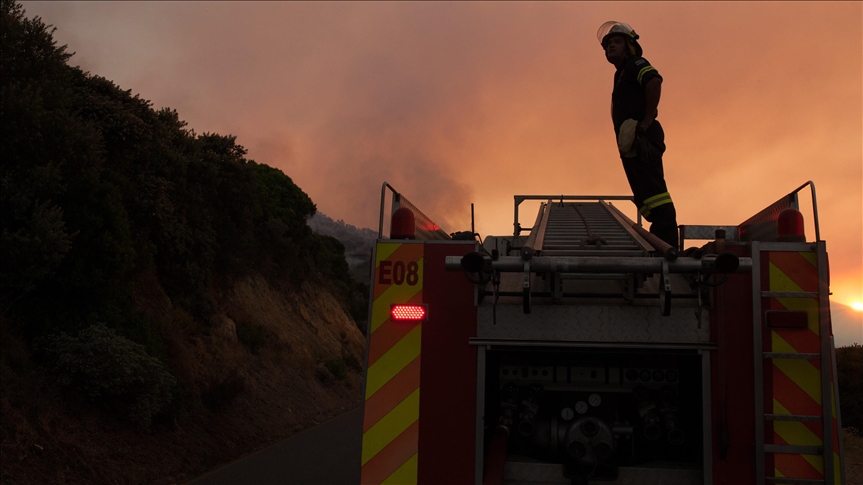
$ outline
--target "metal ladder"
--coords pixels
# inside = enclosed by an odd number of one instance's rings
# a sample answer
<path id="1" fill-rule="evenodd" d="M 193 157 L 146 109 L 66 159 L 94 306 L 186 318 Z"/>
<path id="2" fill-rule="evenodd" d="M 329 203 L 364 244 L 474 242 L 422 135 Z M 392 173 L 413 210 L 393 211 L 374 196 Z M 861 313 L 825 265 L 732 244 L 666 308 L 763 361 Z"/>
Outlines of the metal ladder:
<path id="1" fill-rule="evenodd" d="M 759 290 L 753 293 L 753 320 L 755 360 L 756 460 L 756 484 L 761 485 L 771 484 L 810 485 L 821 484 L 825 485 L 844 484 L 844 466 L 840 466 L 840 477 L 835 476 L 834 467 L 833 407 L 835 401 L 837 421 L 840 417 L 838 400 L 834 395 L 831 374 L 836 375 L 835 350 L 830 332 L 830 325 L 826 251 L 822 242 L 817 243 L 819 288 L 817 292 L 782 292 L 761 290 L 760 263 L 761 255 L 758 241 L 752 244 L 753 270 L 753 287 Z M 764 366 L 781 359 L 794 359 L 820 363 L 819 384 L 821 399 L 821 413 L 817 415 L 776 414 L 764 410 L 764 393 L 771 390 L 765 389 Z M 820 353 L 774 352 L 764 352 L 763 337 L 770 338 L 772 329 L 767 326 L 767 318 L 761 307 L 762 298 L 791 298 L 814 299 L 818 301 Z M 779 477 L 766 476 L 765 463 L 767 455 L 793 454 L 821 456 L 823 461 L 823 478 Z M 765 422 L 783 422 L 820 423 L 822 446 L 810 446 L 775 444 L 773 439 L 765 436 Z M 841 433 L 841 422 L 837 424 Z M 839 456 L 841 461 L 841 439 Z"/>
<path id="2" fill-rule="evenodd" d="M 609 205 L 603 202 L 550 202 L 547 207 L 547 217 L 540 226 L 541 239 L 541 254 L 545 256 L 645 256 L 648 252 L 635 238 L 631 229 L 627 228 L 621 220 L 616 217 Z"/>
<path id="3" fill-rule="evenodd" d="M 586 202 L 566 202 L 562 199 L 558 201 L 548 200 L 541 207 L 535 233 L 533 230 L 528 244 L 537 249 L 540 256 L 579 257 L 646 257 L 653 248 L 632 229 L 632 222 L 615 207 L 602 200 Z M 550 275 L 549 283 L 554 301 L 560 300 L 564 293 L 564 280 L 616 281 L 624 299 L 632 300 L 643 282 L 641 275 L 617 273 L 595 273 L 591 274 L 571 273 L 556 273 Z"/>

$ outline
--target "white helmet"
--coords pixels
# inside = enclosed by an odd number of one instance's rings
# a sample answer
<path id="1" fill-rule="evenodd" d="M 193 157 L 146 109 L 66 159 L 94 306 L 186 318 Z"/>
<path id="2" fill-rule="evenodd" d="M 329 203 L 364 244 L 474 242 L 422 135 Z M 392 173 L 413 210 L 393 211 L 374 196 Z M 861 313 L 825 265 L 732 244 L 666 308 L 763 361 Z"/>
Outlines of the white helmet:
<path id="1" fill-rule="evenodd" d="M 625 37 L 631 54 L 637 56 L 642 56 L 643 52 L 641 47 L 638 43 L 639 36 L 630 25 L 622 22 L 614 21 L 608 21 L 601 25 L 597 33 L 597 38 L 600 42 L 604 50 L 607 48 L 607 42 L 610 37 L 614 35 L 621 35 Z"/>

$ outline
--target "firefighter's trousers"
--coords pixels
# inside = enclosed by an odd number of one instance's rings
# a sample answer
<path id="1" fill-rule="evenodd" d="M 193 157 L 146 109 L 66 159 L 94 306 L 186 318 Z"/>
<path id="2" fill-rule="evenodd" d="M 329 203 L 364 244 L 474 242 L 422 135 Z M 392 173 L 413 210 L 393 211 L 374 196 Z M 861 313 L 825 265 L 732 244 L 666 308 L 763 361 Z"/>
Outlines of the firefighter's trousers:
<path id="1" fill-rule="evenodd" d="M 650 141 L 644 136 L 638 136 L 635 142 L 637 146 L 638 156 L 631 158 L 622 158 L 623 165 L 630 186 L 634 196 L 634 202 L 642 216 L 651 223 L 650 232 L 675 248 L 678 244 L 678 233 L 675 208 L 665 182 L 662 161 L 662 154 L 664 150 L 664 144 L 660 141 L 658 145 Z"/>

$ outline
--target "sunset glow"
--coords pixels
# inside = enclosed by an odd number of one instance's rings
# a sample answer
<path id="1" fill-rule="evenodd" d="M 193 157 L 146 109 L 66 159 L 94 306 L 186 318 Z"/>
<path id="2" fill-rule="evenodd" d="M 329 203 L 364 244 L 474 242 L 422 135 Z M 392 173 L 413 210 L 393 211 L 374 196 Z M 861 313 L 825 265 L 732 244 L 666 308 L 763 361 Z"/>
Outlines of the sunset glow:
<path id="1" fill-rule="evenodd" d="M 851 306 L 852 308 L 857 311 L 863 312 L 863 302 L 855 302 L 851 304 Z"/>
<path id="2" fill-rule="evenodd" d="M 854 2 L 23 2 L 26 12 L 56 26 L 55 39 L 76 53 L 69 63 L 109 79 L 161 107 L 173 107 L 194 131 L 236 135 L 251 159 L 282 169 L 310 196 L 321 212 L 359 227 L 378 228 L 381 182 L 388 181 L 448 233 L 471 229 L 471 203 L 475 203 L 476 232 L 483 236 L 513 233 L 513 194 L 631 195 L 616 148 L 609 112 L 614 69 L 605 59 L 594 33 L 607 19 L 628 22 L 639 33 L 645 56 L 664 78 L 658 115 L 666 134 L 665 174 L 680 224 L 737 225 L 810 179 L 816 185 L 820 234 L 829 252 L 833 300 L 863 312 L 863 112 L 863 3 Z M 808 242 L 815 240 L 815 217 L 809 192 L 800 195 Z M 520 209 L 521 225 L 530 228 L 536 216 L 535 209 Z M 633 205 L 616 204 L 634 219 Z"/>

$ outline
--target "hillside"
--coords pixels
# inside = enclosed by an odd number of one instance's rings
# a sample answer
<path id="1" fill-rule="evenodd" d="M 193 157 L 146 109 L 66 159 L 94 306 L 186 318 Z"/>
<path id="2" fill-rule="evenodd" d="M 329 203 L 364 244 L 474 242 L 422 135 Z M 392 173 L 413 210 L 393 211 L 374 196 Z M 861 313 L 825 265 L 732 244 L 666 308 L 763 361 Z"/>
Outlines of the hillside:
<path id="1" fill-rule="evenodd" d="M 831 302 L 831 320 L 835 343 L 837 347 L 853 345 L 854 343 L 863 344 L 863 312 L 857 311 L 849 306 L 835 302 Z"/>
<path id="2" fill-rule="evenodd" d="M 335 221 L 324 214 L 318 212 L 308 220 L 308 225 L 316 232 L 323 235 L 331 236 L 339 240 L 345 247 L 345 256 L 352 274 L 357 281 L 367 283 L 370 279 L 370 256 L 379 233 L 367 228 L 360 228 L 346 223 L 342 220 Z"/>
<path id="3" fill-rule="evenodd" d="M 103 78 L 68 65 L 71 55 L 54 43 L 51 28 L 26 16 L 21 6 L 10 0 L 0 0 L 0 209 L 0 484 L 86 483 L 91 484 L 177 483 L 359 405 L 366 305 L 363 289 L 350 274 L 343 243 L 313 231 L 306 222 L 317 212 L 314 202 L 282 171 L 246 158 L 246 152 L 234 137 L 211 133 L 197 134 L 172 109 L 153 110 L 151 103 Z"/>

